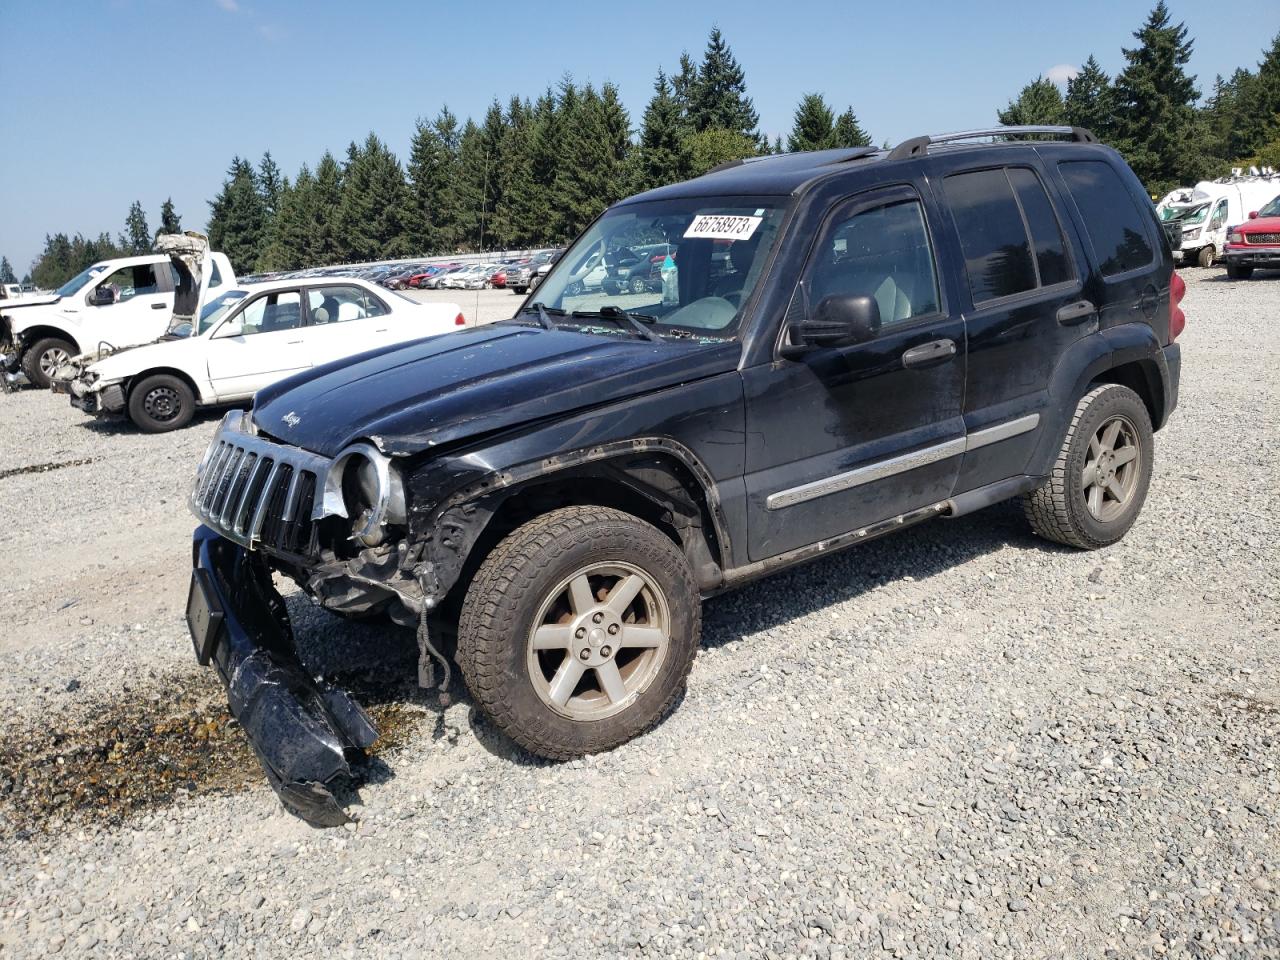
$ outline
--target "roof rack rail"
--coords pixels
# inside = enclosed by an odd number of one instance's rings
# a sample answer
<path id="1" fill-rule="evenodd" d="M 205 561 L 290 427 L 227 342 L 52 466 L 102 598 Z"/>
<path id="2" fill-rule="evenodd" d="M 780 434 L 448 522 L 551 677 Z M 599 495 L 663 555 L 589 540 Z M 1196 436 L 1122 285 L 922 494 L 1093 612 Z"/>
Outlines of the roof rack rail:
<path id="1" fill-rule="evenodd" d="M 902 142 L 889 153 L 887 160 L 899 160 L 927 155 L 929 145 L 985 137 L 1047 135 L 1070 138 L 1075 143 L 1099 143 L 1098 138 L 1090 131 L 1082 127 L 1045 125 L 1010 125 L 916 137 Z"/>

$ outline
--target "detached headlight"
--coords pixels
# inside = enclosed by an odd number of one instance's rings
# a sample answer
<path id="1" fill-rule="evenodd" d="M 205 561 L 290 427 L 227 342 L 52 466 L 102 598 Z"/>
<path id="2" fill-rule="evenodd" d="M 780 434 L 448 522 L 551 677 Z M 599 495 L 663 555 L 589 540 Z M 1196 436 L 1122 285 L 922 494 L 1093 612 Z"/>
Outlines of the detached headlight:
<path id="1" fill-rule="evenodd" d="M 347 448 L 335 459 L 326 482 L 325 496 L 327 511 L 347 518 L 350 522 L 349 539 L 359 541 L 368 546 L 377 546 L 385 541 L 387 526 L 405 524 L 407 517 L 406 503 L 401 475 L 391 460 L 370 444 L 360 443 Z"/>
<path id="2" fill-rule="evenodd" d="M 1244 235 L 1240 232 L 1232 231 L 1228 235 L 1228 243 L 1235 244 L 1245 244 Z"/>

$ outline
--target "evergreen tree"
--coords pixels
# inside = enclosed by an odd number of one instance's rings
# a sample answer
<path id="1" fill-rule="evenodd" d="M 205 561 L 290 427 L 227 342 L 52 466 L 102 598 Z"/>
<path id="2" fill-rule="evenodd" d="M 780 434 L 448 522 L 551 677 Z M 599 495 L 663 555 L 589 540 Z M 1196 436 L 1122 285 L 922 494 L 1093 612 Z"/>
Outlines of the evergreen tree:
<path id="1" fill-rule="evenodd" d="M 1094 56 L 1090 55 L 1080 71 L 1067 81 L 1067 92 L 1064 101 L 1064 118 L 1066 123 L 1089 130 L 1105 142 L 1111 141 L 1115 133 L 1115 115 L 1114 96 L 1110 79 L 1103 70 Z"/>
<path id="2" fill-rule="evenodd" d="M 533 105 L 529 127 L 525 163 L 528 169 L 524 175 L 531 187 L 526 190 L 513 190 L 509 195 L 513 219 L 522 226 L 525 244 L 531 246 L 540 245 L 560 239 L 560 218 L 553 198 L 563 157 L 564 121 L 555 92 L 549 88 Z"/>
<path id="3" fill-rule="evenodd" d="M 835 147 L 848 148 L 872 145 L 872 138 L 860 125 L 851 107 L 838 117 L 835 123 L 832 140 Z"/>
<path id="4" fill-rule="evenodd" d="M 331 265 L 341 262 L 344 257 L 344 248 L 339 238 L 338 215 L 343 193 L 343 180 L 341 167 L 330 152 L 326 150 L 317 165 L 311 201 L 304 206 L 303 210 L 310 218 L 308 253 L 313 265 Z"/>
<path id="5" fill-rule="evenodd" d="M 561 108 L 564 131 L 564 159 L 557 174 L 554 192 L 560 238 L 567 240 L 575 236 L 608 205 L 621 198 L 625 192 L 626 164 L 630 143 L 628 118 L 613 84 L 606 83 L 598 93 L 590 84 L 578 91 L 570 83 L 562 87 Z"/>
<path id="6" fill-rule="evenodd" d="M 462 129 L 459 140 L 457 172 L 455 178 L 456 228 L 456 243 L 461 250 L 472 252 L 480 250 L 483 242 L 482 227 L 484 220 L 483 206 L 495 169 L 488 139 L 480 127 L 469 117 Z"/>
<path id="7" fill-rule="evenodd" d="M 1065 110 L 1063 97 L 1057 86 L 1046 78 L 1040 77 L 1023 87 L 1017 98 L 1013 100 L 1002 110 L 997 110 L 998 122 L 1004 125 L 1056 125 L 1064 123 Z"/>
<path id="8" fill-rule="evenodd" d="M 352 145 L 343 174 L 343 187 L 336 217 L 336 230 L 343 260 L 358 262 L 406 256 L 411 252 L 403 218 L 408 196 L 403 171 L 396 156 L 371 132 L 361 148 Z"/>
<path id="9" fill-rule="evenodd" d="M 794 114 L 793 126 L 787 140 L 787 149 L 792 152 L 818 150 L 825 149 L 833 145 L 834 135 L 834 114 L 820 93 L 811 93 L 803 96 Z"/>
<path id="10" fill-rule="evenodd" d="M 678 71 L 671 77 L 671 93 L 679 112 L 679 120 L 685 134 L 693 132 L 694 101 L 699 83 L 699 73 L 697 65 L 688 52 L 684 51 L 680 55 Z"/>
<path id="11" fill-rule="evenodd" d="M 182 232 L 180 216 L 176 212 L 171 197 L 166 199 L 162 205 L 161 214 L 161 224 L 157 234 L 176 234 Z"/>
<path id="12" fill-rule="evenodd" d="M 0 283 L 8 283 L 10 284 L 18 282 L 11 265 L 6 256 L 0 258 Z"/>
<path id="13" fill-rule="evenodd" d="M 308 267 L 320 262 L 313 234 L 315 219 L 312 207 L 315 201 L 316 181 L 305 162 L 300 169 L 293 184 L 283 183 L 277 199 L 278 207 L 267 228 L 267 240 L 256 269 L 260 271 L 290 270 Z"/>
<path id="14" fill-rule="evenodd" d="M 713 128 L 690 135 L 688 143 L 690 152 L 691 176 L 699 176 L 716 166 L 729 161 L 757 155 L 758 145 L 755 139 L 739 132 Z"/>
<path id="15" fill-rule="evenodd" d="M 518 97 L 512 97 L 507 107 L 500 151 L 502 163 L 498 171 L 498 199 L 495 204 L 494 219 L 492 230 L 496 244 L 507 248 L 531 246 L 538 241 L 532 224 L 525 219 L 527 211 L 520 201 L 521 196 L 535 191 L 531 166 L 531 132 L 534 121 L 532 104 Z"/>
<path id="16" fill-rule="evenodd" d="M 408 168 L 408 211 L 405 219 L 412 249 L 425 253 L 452 252 L 456 249 L 457 227 L 457 195 L 456 188 L 458 135 L 456 118 L 445 105 L 433 121 L 418 120 L 412 140 Z"/>
<path id="17" fill-rule="evenodd" d="M 633 181 L 635 190 L 641 191 L 686 179 L 690 164 L 689 151 L 683 132 L 683 119 L 680 105 L 664 72 L 660 69 L 654 85 L 654 93 L 644 112 L 638 145 L 634 153 L 634 166 Z"/>
<path id="18" fill-rule="evenodd" d="M 1133 36 L 1140 42 L 1137 47 L 1123 50 L 1127 65 L 1115 79 L 1118 146 L 1134 171 L 1152 193 L 1161 194 L 1177 184 L 1196 180 L 1206 162 L 1198 150 L 1204 139 L 1195 107 L 1199 94 L 1194 78 L 1185 69 L 1191 58 L 1193 44 L 1183 23 L 1173 24 L 1165 0 L 1159 0 L 1143 25 Z"/>
<path id="19" fill-rule="evenodd" d="M 759 142 L 758 117 L 751 98 L 746 95 L 745 75 L 717 26 L 712 28 L 692 93 L 690 113 L 693 127 L 699 132 L 711 129 L 720 129 L 742 134 L 754 141 Z"/>
<path id="20" fill-rule="evenodd" d="M 122 237 L 119 246 L 130 254 L 143 254 L 149 252 L 152 246 L 152 238 L 145 214 L 139 201 L 134 201 L 131 205 L 125 223 L 125 232 Z"/>
<path id="21" fill-rule="evenodd" d="M 264 154 L 259 164 L 257 179 L 265 216 L 269 219 L 274 215 L 280 202 L 281 193 L 287 182 L 281 175 L 279 168 L 268 149 Z"/>
<path id="22" fill-rule="evenodd" d="M 1257 154 L 1264 144 L 1280 135 L 1280 34 L 1277 34 L 1255 73 L 1239 69 L 1234 76 L 1234 101 L 1224 153 L 1228 159 L 1237 159 Z"/>
<path id="23" fill-rule="evenodd" d="M 237 273 L 246 273 L 253 269 L 261 254 L 265 232 L 265 215 L 255 173 L 251 164 L 237 156 L 233 160 L 218 195 L 210 202 L 211 214 L 207 231 L 212 249 L 226 253 Z"/>

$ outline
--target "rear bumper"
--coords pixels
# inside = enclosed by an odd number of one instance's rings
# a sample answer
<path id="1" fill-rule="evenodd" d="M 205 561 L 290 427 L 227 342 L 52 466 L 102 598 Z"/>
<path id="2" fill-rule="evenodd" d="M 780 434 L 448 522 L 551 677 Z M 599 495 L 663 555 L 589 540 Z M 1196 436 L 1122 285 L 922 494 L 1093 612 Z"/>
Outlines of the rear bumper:
<path id="1" fill-rule="evenodd" d="M 365 712 L 346 691 L 310 677 L 298 657 L 284 604 L 260 560 L 238 545 L 202 525 L 193 534 L 193 575 L 186 616 L 199 662 L 214 665 L 227 691 L 230 712 L 240 723 L 271 784 L 287 809 L 315 826 L 337 826 L 348 820 L 333 790 L 352 775 L 349 763 L 376 740 L 377 732 Z"/>
<path id="2" fill-rule="evenodd" d="M 1267 267 L 1280 268 L 1280 247 L 1255 247 L 1247 245 L 1229 245 L 1223 252 L 1223 258 L 1229 263 L 1242 266 Z"/>
<path id="3" fill-rule="evenodd" d="M 1161 426 L 1166 423 L 1177 405 L 1179 397 L 1180 373 L 1181 358 L 1180 345 L 1176 343 L 1172 343 L 1162 348 L 1165 362 L 1164 381 L 1165 400 L 1162 423 L 1156 426 Z"/>

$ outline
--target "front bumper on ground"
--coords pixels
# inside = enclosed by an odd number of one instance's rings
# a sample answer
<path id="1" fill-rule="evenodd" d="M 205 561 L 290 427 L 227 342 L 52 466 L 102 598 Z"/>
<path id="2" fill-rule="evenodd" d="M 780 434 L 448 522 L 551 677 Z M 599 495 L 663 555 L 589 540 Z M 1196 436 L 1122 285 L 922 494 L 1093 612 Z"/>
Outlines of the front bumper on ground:
<path id="1" fill-rule="evenodd" d="M 53 383 L 53 392 L 68 394 L 72 406 L 92 415 L 114 415 L 124 412 L 126 399 L 123 386 L 119 384 L 112 384 L 97 391 L 77 390 L 75 381 L 55 381 Z"/>
<path id="2" fill-rule="evenodd" d="M 346 691 L 310 677 L 298 657 L 285 607 L 259 558 L 203 525 L 193 535 L 193 571 L 186 617 L 199 663 L 213 663 L 227 689 L 230 712 L 240 723 L 271 784 L 287 809 L 315 826 L 337 826 L 348 820 L 333 791 L 352 775 L 349 763 L 376 740 L 377 732 L 367 714 Z"/>

